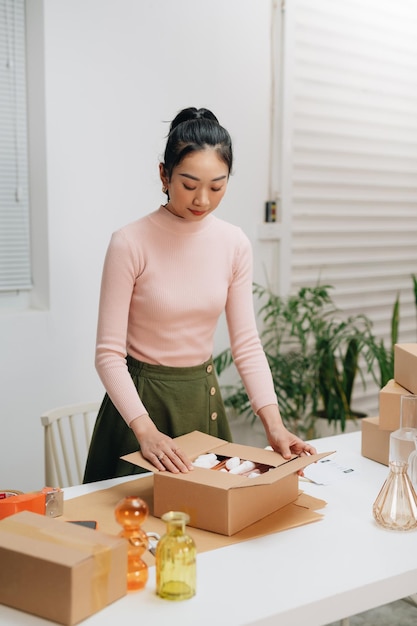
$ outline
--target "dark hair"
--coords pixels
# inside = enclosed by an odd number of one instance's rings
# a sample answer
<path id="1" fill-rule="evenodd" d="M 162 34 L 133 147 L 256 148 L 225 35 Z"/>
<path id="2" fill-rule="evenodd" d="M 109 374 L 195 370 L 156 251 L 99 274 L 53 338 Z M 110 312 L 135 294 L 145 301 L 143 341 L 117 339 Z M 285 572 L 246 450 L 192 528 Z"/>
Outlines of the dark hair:
<path id="1" fill-rule="evenodd" d="M 190 107 L 180 111 L 171 123 L 164 154 L 164 166 L 165 174 L 170 180 L 174 168 L 188 155 L 193 152 L 202 150 L 209 146 L 215 148 L 218 155 L 227 165 L 230 175 L 232 168 L 233 158 L 231 137 L 225 128 L 220 125 L 217 118 L 209 109 Z"/>

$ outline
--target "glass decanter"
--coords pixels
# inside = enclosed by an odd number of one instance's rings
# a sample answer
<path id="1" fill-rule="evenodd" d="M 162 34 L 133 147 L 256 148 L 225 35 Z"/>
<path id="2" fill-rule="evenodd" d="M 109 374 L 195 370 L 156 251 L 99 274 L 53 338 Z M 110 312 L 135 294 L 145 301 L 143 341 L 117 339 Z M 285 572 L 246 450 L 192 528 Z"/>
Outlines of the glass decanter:
<path id="1" fill-rule="evenodd" d="M 409 530 L 417 528 L 417 495 L 413 487 L 407 472 L 408 468 L 408 464 L 403 461 L 389 461 L 389 474 L 380 491 L 373 505 L 373 514 L 374 518 L 378 524 L 387 529 L 396 530 Z"/>
<path id="2" fill-rule="evenodd" d="M 118 534 L 127 540 L 128 544 L 127 587 L 129 591 L 139 590 L 144 588 L 148 579 L 148 567 L 141 557 L 148 547 L 148 536 L 141 528 L 149 514 L 148 506 L 145 501 L 136 496 L 128 496 L 120 501 L 115 508 L 115 516 L 116 520 L 124 529 Z"/>
<path id="3" fill-rule="evenodd" d="M 156 592 L 160 597 L 171 600 L 181 600 L 188 599 L 194 596 L 196 592 L 196 547 L 194 541 L 186 532 L 186 525 L 189 521 L 189 516 L 182 512 L 170 511 L 160 518 L 167 524 L 166 534 L 162 536 L 157 545 L 156 550 Z"/>
<path id="4" fill-rule="evenodd" d="M 401 461 L 408 462 L 409 456 L 414 450 L 414 437 L 417 436 L 417 395 L 401 395 L 400 420 L 400 428 L 390 434 L 389 457 L 389 461 Z"/>
<path id="5" fill-rule="evenodd" d="M 415 449 L 411 453 L 408 460 L 408 474 L 414 489 L 417 494 L 417 436 L 415 436 L 414 441 Z"/>

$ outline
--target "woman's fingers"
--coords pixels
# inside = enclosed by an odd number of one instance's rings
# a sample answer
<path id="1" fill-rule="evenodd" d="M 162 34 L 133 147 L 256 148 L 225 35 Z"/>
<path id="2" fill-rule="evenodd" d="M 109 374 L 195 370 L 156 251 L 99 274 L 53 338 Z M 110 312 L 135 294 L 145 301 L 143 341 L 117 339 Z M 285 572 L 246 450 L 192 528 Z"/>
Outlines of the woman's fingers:
<path id="1" fill-rule="evenodd" d="M 172 448 L 168 446 L 164 446 L 164 450 L 154 453 L 155 460 L 151 460 L 160 471 L 167 470 L 176 473 L 180 472 L 185 473 L 193 469 L 193 466 L 187 455 L 178 448 Z"/>

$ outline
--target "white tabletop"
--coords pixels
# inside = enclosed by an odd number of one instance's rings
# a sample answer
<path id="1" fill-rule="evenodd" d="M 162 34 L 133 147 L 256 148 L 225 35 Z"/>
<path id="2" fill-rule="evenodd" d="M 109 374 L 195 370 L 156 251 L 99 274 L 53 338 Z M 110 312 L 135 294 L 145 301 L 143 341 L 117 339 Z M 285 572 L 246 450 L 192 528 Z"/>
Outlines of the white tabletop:
<path id="1" fill-rule="evenodd" d="M 407 596 L 417 592 L 417 531 L 388 531 L 377 526 L 372 517 L 372 505 L 388 473 L 389 468 L 360 456 L 361 434 L 357 432 L 316 440 L 317 451 L 338 450 L 330 459 L 339 467 L 355 470 L 349 473 L 338 472 L 331 484 L 319 485 L 302 481 L 300 485 L 304 491 L 327 502 L 323 519 L 314 523 L 200 554 L 197 558 L 197 594 L 193 599 L 177 603 L 160 599 L 155 593 L 155 569 L 150 567 L 148 583 L 145 590 L 128 595 L 84 621 L 85 626 L 113 626 L 118 623 L 135 624 L 197 626 L 224 624 L 229 626 L 250 624 L 290 626 L 320 626 Z M 44 626 L 52 623 L 0 605 L 0 626 Z M 111 486 L 115 480 L 65 489 L 66 499 Z"/>

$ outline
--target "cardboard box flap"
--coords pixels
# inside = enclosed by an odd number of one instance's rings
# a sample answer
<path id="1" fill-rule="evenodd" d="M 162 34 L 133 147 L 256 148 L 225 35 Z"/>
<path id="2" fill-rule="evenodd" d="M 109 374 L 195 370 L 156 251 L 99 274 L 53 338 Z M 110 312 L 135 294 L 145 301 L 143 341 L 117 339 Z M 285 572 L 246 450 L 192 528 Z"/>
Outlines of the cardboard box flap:
<path id="1" fill-rule="evenodd" d="M 175 442 L 177 443 L 179 448 L 185 452 L 187 456 L 193 460 L 198 456 L 207 452 L 208 448 L 212 446 L 213 450 L 226 443 L 224 440 L 196 431 L 175 438 Z M 159 471 L 157 468 L 143 457 L 140 451 L 121 456 L 120 458 L 140 467 L 142 467 L 154 473 Z"/>
<path id="2" fill-rule="evenodd" d="M 224 442 L 221 447 L 214 447 L 205 451 L 229 457 L 238 457 L 242 460 L 249 460 L 258 463 L 269 465 L 272 467 L 277 467 L 282 464 L 287 462 L 288 460 L 283 458 L 280 454 L 269 449 L 253 447 L 241 444 Z M 292 458 L 296 458 L 295 454 Z"/>
<path id="3" fill-rule="evenodd" d="M 329 452 L 318 453 L 314 455 L 304 456 L 298 456 L 286 461 L 274 469 L 248 481 L 249 484 L 245 483 L 239 486 L 246 486 L 271 484 L 277 480 L 303 469 L 309 465 L 316 462 L 325 457 L 335 453 L 335 451 L 327 451 Z"/>
<path id="4" fill-rule="evenodd" d="M 174 439 L 185 453 L 193 460 L 201 454 L 212 452 L 221 456 L 237 456 L 245 460 L 251 460 L 255 462 L 270 465 L 272 469 L 256 478 L 247 479 L 247 477 L 214 471 L 196 467 L 193 471 L 185 474 L 170 474 L 173 479 L 189 481 L 206 485 L 219 485 L 226 489 L 245 487 L 251 487 L 257 485 L 271 484 L 278 479 L 298 471 L 328 455 L 333 454 L 334 451 L 326 452 L 308 456 L 294 456 L 289 460 L 284 459 L 280 454 L 270 450 L 231 443 L 194 430 L 193 432 Z M 139 451 L 120 457 L 131 463 L 145 468 L 154 473 L 159 473 L 158 469 L 145 459 Z"/>

